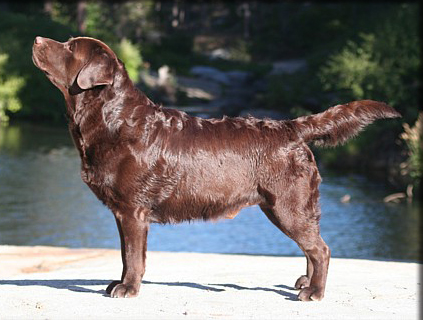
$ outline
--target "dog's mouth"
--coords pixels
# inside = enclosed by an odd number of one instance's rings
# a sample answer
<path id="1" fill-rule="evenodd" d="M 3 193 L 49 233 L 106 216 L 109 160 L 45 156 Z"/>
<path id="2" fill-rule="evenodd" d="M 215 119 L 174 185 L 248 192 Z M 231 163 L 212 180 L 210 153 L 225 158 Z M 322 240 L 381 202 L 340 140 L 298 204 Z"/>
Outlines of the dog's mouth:
<path id="1" fill-rule="evenodd" d="M 33 48 L 32 56 L 32 60 L 35 66 L 39 68 L 40 69 L 42 69 L 41 65 L 40 60 L 37 55 L 36 51 Z"/>
<path id="2" fill-rule="evenodd" d="M 39 47 L 34 44 L 33 48 L 32 49 L 32 60 L 35 66 L 44 71 L 43 64 L 43 59 L 41 58 L 45 57 L 45 48 L 41 47 Z"/>
<path id="3" fill-rule="evenodd" d="M 40 60 L 35 53 L 34 51 L 32 55 L 32 60 L 35 66 L 41 70 L 46 76 L 50 76 L 50 73 L 43 67 L 41 62 Z"/>

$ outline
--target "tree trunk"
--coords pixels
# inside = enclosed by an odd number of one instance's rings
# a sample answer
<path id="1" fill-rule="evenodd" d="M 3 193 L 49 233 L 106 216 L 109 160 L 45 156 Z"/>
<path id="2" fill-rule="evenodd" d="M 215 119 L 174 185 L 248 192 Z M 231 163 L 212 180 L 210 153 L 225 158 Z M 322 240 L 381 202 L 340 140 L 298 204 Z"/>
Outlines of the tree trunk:
<path id="1" fill-rule="evenodd" d="M 77 6 L 77 24 L 78 32 L 82 34 L 85 34 L 86 30 L 86 2 L 84 1 L 78 1 Z"/>
<path id="2" fill-rule="evenodd" d="M 48 0 L 44 1 L 44 6 L 43 11 L 49 15 L 50 17 L 52 12 L 53 6 L 53 5 L 52 1 Z"/>
<path id="3" fill-rule="evenodd" d="M 243 5 L 244 17 L 244 28 L 243 33 L 244 39 L 249 39 L 250 35 L 250 31 L 249 29 L 251 12 L 250 9 L 250 4 L 247 2 L 246 1 Z"/>

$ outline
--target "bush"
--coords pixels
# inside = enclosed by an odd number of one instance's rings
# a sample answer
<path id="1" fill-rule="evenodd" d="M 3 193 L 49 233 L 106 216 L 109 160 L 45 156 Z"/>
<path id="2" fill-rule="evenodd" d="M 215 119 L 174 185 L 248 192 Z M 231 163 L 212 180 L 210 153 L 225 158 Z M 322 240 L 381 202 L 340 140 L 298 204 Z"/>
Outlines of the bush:
<path id="1" fill-rule="evenodd" d="M 15 111 L 19 108 L 19 112 L 10 115 L 10 117 L 17 118 L 28 118 L 39 121 L 65 121 L 65 112 L 63 96 L 50 82 L 41 71 L 36 68 L 33 63 L 31 58 L 32 54 L 32 45 L 34 40 L 37 35 L 44 36 L 60 41 L 66 41 L 71 34 L 76 34 L 72 30 L 65 26 L 52 21 L 46 16 L 42 14 L 24 15 L 26 14 L 7 12 L 0 12 L 0 30 L 4 30 L 0 35 L 0 43 L 1 53 L 8 56 L 7 63 L 3 62 L 1 69 L 2 76 L 1 80 L 6 81 L 12 79 L 16 79 L 8 84 L 9 90 L 5 86 L 5 82 L 2 83 L 2 90 L 9 91 L 9 96 L 13 95 L 16 99 L 10 106 Z M 15 87 L 12 91 L 9 87 Z"/>
<path id="2" fill-rule="evenodd" d="M 142 58 L 139 49 L 127 39 L 123 38 L 117 45 L 112 45 L 113 49 L 117 55 L 124 63 L 129 76 L 132 81 L 137 82 L 139 81 L 139 75 L 141 70 L 142 62 Z"/>
<path id="3" fill-rule="evenodd" d="M 269 77 L 269 82 L 267 90 L 264 97 L 264 103 L 266 107 L 280 111 L 287 114 L 291 117 L 296 117 L 318 112 L 321 111 L 316 108 L 316 104 L 322 99 L 321 94 L 320 85 L 316 79 L 310 72 L 308 69 L 291 74 L 283 74 L 273 75 Z"/>
<path id="4" fill-rule="evenodd" d="M 411 127 L 407 124 L 403 124 L 404 132 L 399 136 L 406 144 L 408 150 L 407 153 L 408 158 L 405 162 L 401 164 L 402 171 L 400 172 L 404 175 L 409 175 L 413 180 L 415 184 L 419 184 L 423 176 L 423 112 L 420 112 L 418 119 L 413 127 Z"/>
<path id="5" fill-rule="evenodd" d="M 330 57 L 326 65 L 321 68 L 320 77 L 323 85 L 323 89 L 327 91 L 334 90 L 341 91 L 346 97 L 346 99 L 363 99 L 368 96 L 369 92 L 373 90 L 375 81 L 378 74 L 378 63 L 374 56 L 374 50 L 375 36 L 372 34 L 361 34 L 362 43 L 358 44 L 352 41 L 348 41 L 346 46 L 341 52 Z"/>
<path id="6" fill-rule="evenodd" d="M 416 120 L 418 111 L 418 73 L 420 65 L 420 52 L 418 32 L 418 13 L 417 6 L 413 4 L 402 4 L 386 10 L 384 19 L 377 21 L 378 25 L 374 28 L 374 32 L 361 32 L 358 39 L 348 41 L 341 50 L 331 55 L 318 74 L 323 90 L 327 92 L 333 103 L 340 103 L 363 99 L 372 99 L 386 102 L 398 110 L 403 116 L 402 120 L 411 124 Z M 397 146 L 393 143 L 400 133 L 402 129 L 400 120 L 389 120 L 368 128 L 355 139 L 344 146 L 333 150 L 326 150 L 321 152 L 322 158 L 327 165 L 358 166 L 364 170 L 368 167 L 388 168 L 388 164 L 398 163 L 398 158 L 394 158 Z M 338 159 L 344 159 L 341 163 Z"/>
<path id="7" fill-rule="evenodd" d="M 145 43 L 143 47 L 143 53 L 146 60 L 150 63 L 153 70 L 156 70 L 166 64 L 176 71 L 177 74 L 187 74 L 192 65 L 198 61 L 198 57 L 193 54 L 193 40 L 192 36 L 182 32 L 176 31 L 171 34 L 162 37 L 159 43 Z"/>
<path id="8" fill-rule="evenodd" d="M 420 62 L 420 52 L 418 32 L 418 11 L 415 5 L 403 5 L 386 16 L 385 21 L 372 33 L 360 33 L 360 41 L 349 41 L 341 51 L 332 55 L 321 69 L 319 75 L 324 91 L 335 91 L 344 100 L 371 99 L 385 101 L 400 111 L 407 122 L 415 121 L 417 117 L 418 95 L 418 73 Z"/>
<path id="9" fill-rule="evenodd" d="M 57 12 L 53 15 L 53 20 L 41 13 L 35 13 L 31 15 L 9 12 L 0 12 L 0 30 L 8 31 L 0 33 L 0 114 L 3 120 L 6 119 L 6 112 L 16 118 L 23 118 L 35 121 L 56 122 L 65 122 L 65 112 L 63 96 L 45 76 L 42 72 L 35 67 L 31 58 L 33 41 L 37 35 L 48 37 L 58 41 L 65 41 L 71 36 L 78 36 L 77 31 L 63 24 L 67 20 L 61 18 L 59 8 L 54 7 Z M 137 81 L 142 59 L 138 48 L 125 38 L 120 43 L 114 38 L 108 42 L 115 48 L 118 55 L 126 65 L 128 73 L 132 80 Z M 90 21 L 89 27 L 92 29 L 96 15 Z M 95 4 L 91 4 L 89 8 L 92 9 Z M 105 37 L 107 32 L 102 32 Z M 54 6 L 60 6 L 59 2 Z M 12 115 L 11 112 L 17 112 Z M 112 39 L 109 34 L 108 38 Z"/>
<path id="10" fill-rule="evenodd" d="M 25 82 L 24 78 L 13 75 L 9 75 L 4 71 L 4 67 L 7 63 L 8 59 L 8 54 L 0 54 L 0 122 L 3 121 L 4 122 L 8 120 L 7 112 L 15 113 L 21 109 L 22 105 L 18 95 L 19 90 L 21 89 Z"/>

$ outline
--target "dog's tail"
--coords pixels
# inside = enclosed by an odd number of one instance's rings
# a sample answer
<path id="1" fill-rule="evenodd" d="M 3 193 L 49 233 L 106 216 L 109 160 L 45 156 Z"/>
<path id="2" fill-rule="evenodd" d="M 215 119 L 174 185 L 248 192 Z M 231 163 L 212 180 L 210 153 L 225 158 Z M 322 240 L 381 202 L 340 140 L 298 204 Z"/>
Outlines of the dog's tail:
<path id="1" fill-rule="evenodd" d="M 348 103 L 344 105 L 338 105 L 318 114 L 302 117 L 292 120 L 296 128 L 297 133 L 306 143 L 313 142 L 319 146 L 334 146 L 345 142 L 359 133 L 363 128 L 377 119 L 402 117 L 396 110 L 384 103 L 370 100 L 362 100 Z"/>

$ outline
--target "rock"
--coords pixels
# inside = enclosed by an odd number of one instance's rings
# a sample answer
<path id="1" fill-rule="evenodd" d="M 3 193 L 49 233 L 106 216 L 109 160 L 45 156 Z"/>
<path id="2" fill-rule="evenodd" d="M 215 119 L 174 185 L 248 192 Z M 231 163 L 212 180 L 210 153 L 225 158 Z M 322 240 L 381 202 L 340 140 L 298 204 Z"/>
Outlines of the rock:
<path id="1" fill-rule="evenodd" d="M 349 194 L 345 194 L 344 196 L 340 198 L 340 202 L 343 203 L 349 203 L 351 199 L 351 196 Z"/>
<path id="2" fill-rule="evenodd" d="M 221 108 L 223 114 L 230 116 L 235 116 L 239 114 L 240 110 L 244 109 L 246 106 L 245 98 L 244 100 L 242 97 L 236 96 L 231 96 L 233 97 L 228 97 L 220 100 L 219 102 L 220 110 Z"/>
<path id="3" fill-rule="evenodd" d="M 158 85 L 166 85 L 170 82 L 171 78 L 170 69 L 167 65 L 162 65 L 158 70 Z"/>
<path id="4" fill-rule="evenodd" d="M 223 113 L 230 116 L 237 116 L 242 109 L 250 108 L 250 104 L 253 98 L 254 93 L 250 90 L 246 89 L 246 87 L 241 85 L 233 85 L 235 86 L 230 86 L 225 89 L 225 94 L 220 101 L 220 105 Z"/>
<path id="5" fill-rule="evenodd" d="M 229 85 L 231 81 L 230 80 L 226 73 L 219 70 L 215 68 L 206 66 L 195 66 L 190 69 L 190 73 L 193 75 L 208 79 L 222 84 Z"/>
<path id="6" fill-rule="evenodd" d="M 232 85 L 234 81 L 235 82 L 239 84 L 242 84 L 246 82 L 251 77 L 251 73 L 249 72 L 237 70 L 232 70 L 234 71 L 229 71 L 225 72 L 228 77 L 232 82 Z"/>
<path id="7" fill-rule="evenodd" d="M 297 72 L 306 67 L 307 63 L 306 60 L 300 59 L 293 59 L 289 60 L 279 61 L 273 63 L 273 66 L 271 72 L 270 70 L 270 75 L 287 74 L 292 74 Z"/>
<path id="8" fill-rule="evenodd" d="M 229 51 L 226 49 L 222 48 L 219 48 L 212 50 L 209 56 L 211 60 L 218 59 L 230 59 L 231 55 Z"/>
<path id="9" fill-rule="evenodd" d="M 207 80 L 207 79 L 187 77 L 181 76 L 176 76 L 177 81 L 178 89 L 185 92 L 188 98 L 192 99 L 196 99 L 210 100 L 219 99 L 222 94 L 221 84 L 216 82 Z"/>
<path id="10" fill-rule="evenodd" d="M 160 97 L 161 102 L 168 104 L 174 104 L 176 101 L 176 81 L 173 75 L 171 74 L 170 69 L 167 65 L 163 65 L 158 69 L 157 90 Z"/>
<path id="11" fill-rule="evenodd" d="M 260 79 L 256 79 L 251 85 L 252 91 L 257 92 L 267 92 L 269 83 L 267 78 L 258 78 Z"/>

